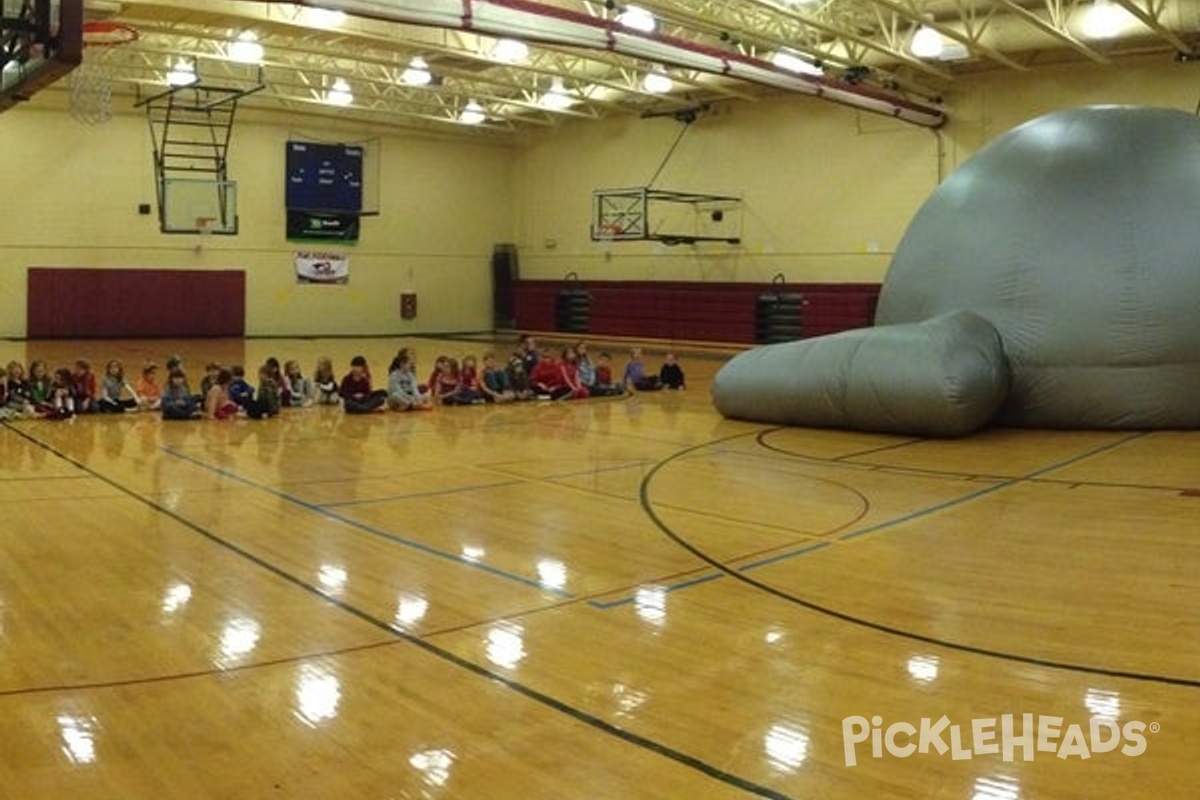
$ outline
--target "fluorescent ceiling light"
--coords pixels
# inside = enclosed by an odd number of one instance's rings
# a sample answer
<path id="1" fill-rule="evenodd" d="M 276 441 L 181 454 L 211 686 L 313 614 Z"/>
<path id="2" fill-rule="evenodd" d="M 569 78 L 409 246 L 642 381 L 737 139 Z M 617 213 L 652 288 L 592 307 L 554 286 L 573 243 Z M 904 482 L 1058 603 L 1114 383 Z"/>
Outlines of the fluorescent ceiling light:
<path id="1" fill-rule="evenodd" d="M 674 86 L 673 81 L 663 68 L 659 67 L 645 74 L 642 82 L 643 88 L 648 92 L 658 94 L 670 92 Z"/>
<path id="2" fill-rule="evenodd" d="M 939 58 L 944 50 L 944 42 L 940 33 L 932 28 L 922 25 L 913 34 L 910 45 L 910 50 L 913 55 L 922 58 Z"/>
<path id="3" fill-rule="evenodd" d="M 257 35 L 252 31 L 244 31 L 230 46 L 229 55 L 236 62 L 251 64 L 257 64 L 262 62 L 264 55 L 264 48 L 258 41 Z"/>
<path id="4" fill-rule="evenodd" d="M 776 51 L 771 58 L 771 62 L 778 68 L 795 73 L 816 76 L 824 75 L 823 68 L 801 56 L 785 51 Z"/>
<path id="5" fill-rule="evenodd" d="M 196 72 L 195 63 L 181 59 L 177 61 L 173 69 L 167 74 L 167 81 L 168 85 L 178 87 L 191 85 L 196 82 L 198 78 Z"/>
<path id="6" fill-rule="evenodd" d="M 616 22 L 629 29 L 645 33 L 652 33 L 656 30 L 658 21 L 650 11 L 634 5 L 628 5 L 616 17 Z"/>
<path id="7" fill-rule="evenodd" d="M 432 81 L 432 75 L 424 58 L 419 56 L 413 58 L 410 62 L 408 67 L 401 75 L 402 82 L 411 86 L 424 86 L 429 85 Z"/>
<path id="8" fill-rule="evenodd" d="M 492 57 L 498 60 L 511 63 L 524 62 L 528 57 L 530 48 L 522 41 L 509 38 L 505 38 L 497 40 L 491 51 Z"/>
<path id="9" fill-rule="evenodd" d="M 486 120 L 486 113 L 483 108 L 477 101 L 472 99 L 468 101 L 458 116 L 459 121 L 464 124 L 471 125 L 476 125 L 480 124 Z"/>
<path id="10" fill-rule="evenodd" d="M 325 96 L 325 102 L 331 105 L 342 107 L 350 105 L 354 99 L 350 86 L 345 79 L 340 77 L 335 79 Z"/>
<path id="11" fill-rule="evenodd" d="M 569 108 L 575 104 L 575 100 L 567 93 L 561 77 L 554 78 L 550 88 L 540 99 L 539 103 L 544 109 L 560 111 Z"/>

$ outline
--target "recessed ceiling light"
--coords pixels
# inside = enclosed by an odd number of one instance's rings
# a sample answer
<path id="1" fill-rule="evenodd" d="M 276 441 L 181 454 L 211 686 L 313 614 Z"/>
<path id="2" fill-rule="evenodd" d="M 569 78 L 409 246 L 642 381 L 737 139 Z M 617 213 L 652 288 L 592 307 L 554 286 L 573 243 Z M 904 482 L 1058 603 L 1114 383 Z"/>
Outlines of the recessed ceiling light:
<path id="1" fill-rule="evenodd" d="M 194 63 L 186 60 L 180 59 L 175 64 L 173 68 L 167 75 L 167 83 L 171 86 L 179 87 L 191 85 L 198 80 Z"/>
<path id="2" fill-rule="evenodd" d="M 1121 29 L 1125 14 L 1121 7 L 1109 0 L 1094 0 L 1091 6 L 1083 12 L 1081 27 L 1082 31 L 1087 37 L 1095 39 L 1108 39 L 1117 36 Z"/>
<path id="3" fill-rule="evenodd" d="M 910 50 L 912 54 L 920 58 L 939 58 L 944 50 L 944 41 L 941 34 L 937 30 L 922 24 L 914 33 L 910 43 Z"/>
<path id="4" fill-rule="evenodd" d="M 652 33 L 657 29 L 658 21 L 650 11 L 635 5 L 627 5 L 616 17 L 616 22 L 629 29 L 645 33 Z"/>
<path id="5" fill-rule="evenodd" d="M 663 68 L 659 67 L 645 74 L 642 82 L 643 88 L 648 92 L 658 94 L 666 93 L 671 91 L 673 87 L 673 81 Z"/>
<path id="6" fill-rule="evenodd" d="M 486 120 L 486 113 L 483 107 L 476 100 L 472 99 L 467 102 L 458 116 L 459 121 L 468 125 L 476 125 L 480 124 Z"/>
<path id="7" fill-rule="evenodd" d="M 511 63 L 523 62 L 528 58 L 529 48 L 527 44 L 520 40 L 509 38 L 505 38 L 497 40 L 491 51 L 492 58 Z"/>
<path id="8" fill-rule="evenodd" d="M 264 48 L 259 42 L 256 34 L 252 31 L 244 31 L 230 46 L 229 54 L 233 60 L 241 63 L 254 64 L 261 63 L 264 56 Z"/>
<path id="9" fill-rule="evenodd" d="M 417 56 L 411 60 L 408 67 L 401 75 L 402 82 L 411 86 L 424 86 L 429 85 L 432 81 L 432 75 L 428 68 L 428 64 L 424 58 Z"/>
<path id="10" fill-rule="evenodd" d="M 350 86 L 345 79 L 338 77 L 333 82 L 325 96 L 325 100 L 328 104 L 343 107 L 350 105 L 354 99 Z"/>
<path id="11" fill-rule="evenodd" d="M 561 111 L 571 107 L 576 101 L 568 94 L 561 77 L 557 77 L 553 79 L 550 89 L 541 97 L 539 102 L 542 107 L 551 110 Z"/>

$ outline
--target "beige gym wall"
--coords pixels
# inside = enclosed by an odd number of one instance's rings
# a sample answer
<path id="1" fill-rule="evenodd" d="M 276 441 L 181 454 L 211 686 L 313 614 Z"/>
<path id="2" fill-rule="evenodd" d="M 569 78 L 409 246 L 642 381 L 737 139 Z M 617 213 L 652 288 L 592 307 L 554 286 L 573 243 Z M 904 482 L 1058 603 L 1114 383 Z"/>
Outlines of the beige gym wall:
<path id="1" fill-rule="evenodd" d="M 1194 110 L 1200 90 L 1200 64 L 1178 64 L 1163 54 L 1100 65 L 1083 64 L 1035 69 L 1029 72 L 997 71 L 958 79 L 947 96 L 952 120 L 940 134 L 806 97 L 790 97 L 721 106 L 692 126 L 655 186 L 675 190 L 738 193 L 745 199 L 741 247 L 714 244 L 670 247 L 641 243 L 593 243 L 589 237 L 591 191 L 596 188 L 643 185 L 653 174 L 681 127 L 671 119 L 615 119 L 598 123 L 571 123 L 521 150 L 516 171 L 519 216 L 517 227 L 523 277 L 556 279 L 573 270 L 582 278 L 766 281 L 779 272 L 792 281 L 873 281 L 882 279 L 891 255 L 912 216 L 940 179 L 978 147 L 1014 126 L 1054 109 L 1099 103 L 1137 103 Z"/>
<path id="2" fill-rule="evenodd" d="M 487 329 L 491 324 L 489 256 L 494 242 L 518 242 L 522 277 L 558 279 L 571 270 L 586 278 L 764 281 L 781 272 L 790 280 L 879 281 L 911 216 L 944 174 L 981 145 L 1015 125 L 1053 109 L 1091 103 L 1144 103 L 1194 110 L 1200 90 L 1200 65 L 1174 63 L 1167 55 L 1100 65 L 1082 64 L 1017 73 L 1005 70 L 960 79 L 948 95 L 952 121 L 939 136 L 930 131 L 807 98 L 789 96 L 727 105 L 693 125 L 656 185 L 677 190 L 733 192 L 745 197 L 742 247 L 593 244 L 588 233 L 591 191 L 600 186 L 640 185 L 650 178 L 681 128 L 673 119 L 576 121 L 509 146 L 396 132 L 382 137 L 382 217 L 364 219 L 362 242 L 341 249 L 351 256 L 352 280 L 345 288 L 296 284 L 291 255 L 306 246 L 284 239 L 282 147 L 291 130 L 324 139 L 357 140 L 379 135 L 378 131 L 306 118 L 247 117 L 237 124 L 231 154 L 231 174 L 239 182 L 241 233 L 235 237 L 212 236 L 198 254 L 199 236 L 159 234 L 155 216 L 137 216 L 137 203 L 154 201 L 150 135 L 143 117 L 128 112 L 97 128 L 77 124 L 64 111 L 65 92 L 44 92 L 34 102 L 0 116 L 0 159 L 5 168 L 6 208 L 0 215 L 0 337 L 25 335 L 25 271 L 28 266 L 244 268 L 248 274 L 247 331 L 250 335 L 390 334 Z M 419 316 L 413 323 L 399 320 L 398 295 L 407 289 L 419 292 Z"/>
<path id="3" fill-rule="evenodd" d="M 239 186 L 240 233 L 236 236 L 161 235 L 156 215 L 138 216 L 138 203 L 154 203 L 152 148 L 147 122 L 140 114 L 122 113 L 109 122 L 92 128 L 73 121 L 64 109 L 64 93 L 51 91 L 0 117 L 0 157 L 5 171 L 5 207 L 0 216 L 0 336 L 21 337 L 26 333 L 26 267 L 241 268 L 247 272 L 247 335 L 391 334 L 488 329 L 492 323 L 490 259 L 494 243 L 512 240 L 511 147 L 398 133 L 381 138 L 380 216 L 363 219 L 361 241 L 354 245 L 288 242 L 284 234 L 284 144 L 292 131 L 331 141 L 373 138 L 379 132 L 308 118 L 242 118 L 234 129 L 229 171 Z M 299 250 L 341 251 L 350 255 L 351 279 L 347 286 L 298 285 L 292 257 Z M 400 292 L 418 292 L 419 312 L 414 322 L 399 319 Z"/>

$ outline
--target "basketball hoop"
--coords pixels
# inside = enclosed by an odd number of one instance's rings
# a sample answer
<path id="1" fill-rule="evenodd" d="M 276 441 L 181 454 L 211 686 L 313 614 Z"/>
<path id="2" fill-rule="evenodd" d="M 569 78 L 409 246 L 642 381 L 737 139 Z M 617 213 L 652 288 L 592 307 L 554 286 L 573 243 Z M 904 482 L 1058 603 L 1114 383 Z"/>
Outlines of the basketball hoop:
<path id="1" fill-rule="evenodd" d="M 599 241 L 612 241 L 620 236 L 625 231 L 619 223 L 611 222 L 600 225 L 596 238 Z"/>
<path id="2" fill-rule="evenodd" d="M 140 34 L 136 28 L 122 23 L 111 21 L 89 21 L 84 23 L 83 27 L 84 47 L 110 47 L 124 45 L 136 41 L 140 38 Z"/>
<path id="3" fill-rule="evenodd" d="M 70 90 L 69 109 L 73 118 L 81 123 L 95 125 L 107 122 L 112 118 L 112 94 L 115 72 L 112 68 L 102 63 L 103 56 L 88 58 L 70 73 L 68 81 Z M 83 24 L 83 42 L 86 52 L 97 53 L 96 48 L 105 49 L 128 44 L 137 40 L 140 35 L 136 29 L 128 25 L 111 21 L 90 21 Z"/>

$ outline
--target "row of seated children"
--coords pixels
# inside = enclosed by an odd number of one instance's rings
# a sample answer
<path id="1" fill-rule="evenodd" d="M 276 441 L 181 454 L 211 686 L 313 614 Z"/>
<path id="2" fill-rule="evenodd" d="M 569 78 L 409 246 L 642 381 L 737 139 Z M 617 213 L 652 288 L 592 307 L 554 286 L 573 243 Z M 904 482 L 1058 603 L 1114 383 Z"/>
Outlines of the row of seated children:
<path id="1" fill-rule="evenodd" d="M 284 407 L 304 407 L 314 405 L 341 405 L 347 413 L 367 413 L 384 409 L 387 391 L 373 389 L 366 357 L 356 356 L 351 361 L 349 370 L 339 382 L 335 376 L 331 360 L 325 357 L 318 359 L 312 378 L 305 377 L 298 361 L 288 361 L 281 367 L 279 359 L 268 358 L 257 372 L 257 387 L 248 381 L 241 366 L 225 368 L 215 363 L 208 364 L 198 394 L 193 394 L 181 363 L 174 359 L 168 362 L 169 376 L 160 404 L 164 419 L 193 419 L 203 417 L 214 419 L 230 419 L 243 414 L 254 419 L 277 416 Z"/>
<path id="2" fill-rule="evenodd" d="M 601 351 L 596 362 L 591 360 L 587 343 L 581 340 L 573 347 L 564 348 L 560 359 L 539 350 L 535 339 L 529 335 L 523 335 L 510 363 L 526 375 L 533 390 L 540 395 L 548 395 L 554 398 L 569 397 L 603 396 L 638 391 L 656 391 L 662 389 L 684 389 L 686 385 L 684 373 L 673 353 L 667 353 L 662 366 L 657 374 L 648 373 L 640 346 L 632 349 L 619 382 L 614 381 L 610 354 Z"/>
<path id="3" fill-rule="evenodd" d="M 523 336 L 509 359 L 501 365 L 491 352 L 483 356 L 481 370 L 474 356 L 466 356 L 460 365 L 455 359 L 440 355 L 427 385 L 417 383 L 415 360 L 407 347 L 400 350 L 390 364 L 387 389 L 374 389 L 366 358 L 356 355 L 340 382 L 336 377 L 330 358 L 319 358 L 312 379 L 304 376 L 299 362 L 268 358 L 257 372 L 257 388 L 247 381 L 243 367 L 208 364 L 197 394 L 192 392 L 180 357 L 167 359 L 167 385 L 157 383 L 157 365 L 147 361 L 135 386 L 128 381 L 121 360 L 111 360 L 99 381 L 85 358 L 51 373 L 45 361 L 32 361 L 27 378 L 22 364 L 13 360 L 0 375 L 0 419 L 19 417 L 67 418 L 77 413 L 158 410 L 165 419 L 230 418 L 242 414 L 257 419 L 277 415 L 281 408 L 340 404 L 347 413 L 429 409 L 436 405 L 465 405 L 488 402 L 502 403 L 532 399 L 575 399 L 685 386 L 683 372 L 670 353 L 657 376 L 646 374 L 640 348 L 633 349 L 620 382 L 614 381 L 609 353 L 601 353 L 593 364 L 585 341 L 564 349 L 559 357 L 539 350 L 533 337 Z"/>
<path id="4" fill-rule="evenodd" d="M 73 367 L 63 366 L 51 372 L 46 361 L 40 360 L 31 361 L 27 375 L 23 365 L 16 361 L 9 362 L 0 375 L 0 419 L 43 417 L 48 418 L 66 418 L 78 413 L 106 412 L 119 413 L 129 410 L 157 408 L 157 395 L 153 386 L 147 387 L 144 373 L 136 388 L 127 380 L 122 362 L 118 360 L 109 361 L 103 375 L 99 380 L 86 359 L 78 359 Z"/>
<path id="5" fill-rule="evenodd" d="M 438 356 L 427 385 L 428 397 L 421 396 L 422 402 L 444 405 L 468 405 L 486 403 L 503 403 L 534 399 L 560 400 L 619 395 L 639 387 L 650 388 L 647 381 L 619 382 L 614 380 L 609 353 L 600 353 L 596 362 L 591 361 L 586 341 L 565 348 L 558 354 L 539 350 L 533 337 L 523 336 L 507 361 L 501 364 L 493 353 L 482 356 L 482 367 L 473 354 L 465 357 L 461 361 L 447 356 Z M 640 362 L 640 352 L 635 352 L 630 360 Z"/>
<path id="6" fill-rule="evenodd" d="M 408 348 L 400 350 L 389 368 L 387 407 L 399 410 L 427 409 L 435 405 L 470 405 L 486 403 L 504 403 L 534 399 L 575 399 L 620 395 L 626 392 L 686 388 L 685 376 L 674 355 L 669 352 L 657 375 L 647 375 L 640 348 L 633 348 L 620 381 L 614 380 L 610 354 L 602 351 L 594 363 L 590 357 L 588 343 L 581 341 L 557 355 L 538 349 L 536 340 L 531 335 L 523 335 L 507 361 L 500 363 L 493 353 L 485 353 L 480 362 L 474 355 L 466 355 L 461 362 L 449 356 L 438 356 L 427 384 L 418 384 L 414 360 Z"/>

